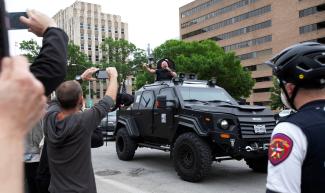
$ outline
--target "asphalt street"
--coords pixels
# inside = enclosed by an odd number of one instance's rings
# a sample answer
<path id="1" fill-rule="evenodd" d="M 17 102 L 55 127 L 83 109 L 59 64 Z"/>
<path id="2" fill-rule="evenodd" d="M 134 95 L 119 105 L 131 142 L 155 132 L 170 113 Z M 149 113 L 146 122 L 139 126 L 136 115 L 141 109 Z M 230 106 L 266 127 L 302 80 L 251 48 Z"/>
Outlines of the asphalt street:
<path id="1" fill-rule="evenodd" d="M 130 161 L 120 161 L 117 156 L 115 150 L 115 142 L 110 142 L 105 146 L 92 150 L 93 167 L 94 167 L 98 193 L 211 193 L 254 193 L 265 192 L 266 174 L 256 173 L 251 170 L 246 165 L 244 161 L 237 161 L 233 160 L 214 163 L 209 174 L 203 181 L 196 183 L 187 182 L 180 179 L 174 169 L 172 161 L 170 158 L 169 152 L 165 152 L 157 150 L 153 150 L 146 148 L 141 148 L 137 149 L 134 159 Z"/>

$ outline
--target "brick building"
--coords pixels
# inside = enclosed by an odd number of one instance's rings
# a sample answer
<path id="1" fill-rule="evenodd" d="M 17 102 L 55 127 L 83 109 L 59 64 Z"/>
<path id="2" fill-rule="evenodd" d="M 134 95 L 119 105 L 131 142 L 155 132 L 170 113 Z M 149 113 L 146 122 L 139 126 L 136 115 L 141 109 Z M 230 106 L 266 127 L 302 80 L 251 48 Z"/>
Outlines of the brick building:
<path id="1" fill-rule="evenodd" d="M 271 68 L 262 63 L 272 56 L 288 46 L 299 42 L 314 41 L 325 43 L 325 0 L 196 0 L 180 8 L 180 34 L 182 39 L 188 41 L 208 39 L 214 40 L 227 51 L 234 51 L 241 60 L 242 66 L 252 72 L 252 76 L 256 82 L 251 95 L 247 100 L 252 104 L 263 105 L 270 105 L 270 90 L 273 86 L 272 81 L 272 73 Z"/>

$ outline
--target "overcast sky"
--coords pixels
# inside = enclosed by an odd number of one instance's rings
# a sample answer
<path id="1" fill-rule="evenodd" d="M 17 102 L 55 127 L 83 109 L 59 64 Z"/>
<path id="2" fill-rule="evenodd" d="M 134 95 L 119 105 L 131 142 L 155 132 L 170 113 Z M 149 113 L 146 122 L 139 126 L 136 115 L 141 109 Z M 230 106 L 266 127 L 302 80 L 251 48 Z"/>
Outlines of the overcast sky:
<path id="1" fill-rule="evenodd" d="M 150 44 L 152 49 L 158 46 L 169 39 L 179 39 L 179 7 L 184 5 L 193 1 L 194 0 L 83 0 L 86 2 L 98 4 L 102 5 L 102 12 L 119 15 L 121 16 L 123 22 L 128 23 L 129 31 L 129 41 L 133 43 L 138 47 L 146 50 L 148 42 Z M 38 10 L 45 13 L 51 17 L 61 9 L 63 9 L 69 6 L 75 2 L 75 0 L 5 0 L 6 6 L 8 12 L 15 12 L 24 11 L 29 8 Z M 33 36 L 25 30 L 9 31 L 11 50 L 11 55 L 18 54 L 19 52 L 16 42 L 20 42 L 23 40 L 28 40 L 32 38 L 37 39 L 36 36 Z"/>

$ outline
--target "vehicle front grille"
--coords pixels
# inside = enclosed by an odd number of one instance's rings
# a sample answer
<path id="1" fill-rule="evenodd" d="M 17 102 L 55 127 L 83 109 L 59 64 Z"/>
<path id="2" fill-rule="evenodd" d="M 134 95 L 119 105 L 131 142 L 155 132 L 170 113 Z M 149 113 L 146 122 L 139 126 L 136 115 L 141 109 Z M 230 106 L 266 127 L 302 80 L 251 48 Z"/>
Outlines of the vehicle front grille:
<path id="1" fill-rule="evenodd" d="M 261 121 L 255 121 L 254 122 L 253 117 L 239 117 L 241 135 L 243 139 L 254 139 L 259 138 L 257 139 L 264 138 L 270 138 L 273 130 L 275 126 L 275 121 L 273 117 L 260 117 L 261 119 Z M 265 125 L 266 131 L 266 133 L 255 133 L 254 129 L 254 125 Z"/>

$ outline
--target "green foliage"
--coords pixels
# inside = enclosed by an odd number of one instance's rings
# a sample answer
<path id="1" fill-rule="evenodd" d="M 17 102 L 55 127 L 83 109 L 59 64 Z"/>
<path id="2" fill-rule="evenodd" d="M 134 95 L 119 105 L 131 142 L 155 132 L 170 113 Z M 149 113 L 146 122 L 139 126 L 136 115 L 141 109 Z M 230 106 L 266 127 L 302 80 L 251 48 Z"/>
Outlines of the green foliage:
<path id="1" fill-rule="evenodd" d="M 88 62 L 88 58 L 86 54 L 81 51 L 80 52 L 80 47 L 76 45 L 71 42 L 69 42 L 68 47 L 68 60 L 67 73 L 66 80 L 74 80 L 76 76 L 77 75 L 81 75 L 86 69 L 91 67 L 92 66 L 93 66 L 89 60 Z"/>
<path id="2" fill-rule="evenodd" d="M 27 57 L 27 58 L 30 63 L 34 63 L 33 62 L 38 55 L 41 47 L 40 47 L 36 41 L 37 40 L 32 39 L 27 41 L 25 40 L 23 40 L 23 41 L 19 43 L 19 49 L 24 52 L 23 56 Z"/>
<path id="3" fill-rule="evenodd" d="M 69 42 L 68 47 L 68 58 L 67 75 L 65 79 L 68 80 L 74 80 L 76 76 L 81 74 L 88 68 L 92 66 L 92 65 L 88 60 L 88 59 L 87 55 L 80 51 L 80 47 L 76 45 L 71 42 Z M 30 63 L 31 62 L 32 63 L 38 55 L 41 48 L 37 43 L 35 40 L 31 39 L 32 40 L 25 41 L 25 40 L 20 43 L 20 45 L 19 49 L 25 52 L 23 55 L 27 57 Z M 83 82 L 82 86 L 84 93 L 89 91 L 87 89 L 88 82 Z"/>
<path id="4" fill-rule="evenodd" d="M 140 71 L 136 76 L 136 80 L 135 85 L 136 89 L 139 89 L 146 84 L 149 84 L 154 82 L 154 77 L 153 75 L 143 71 Z"/>
<path id="5" fill-rule="evenodd" d="M 196 73 L 199 79 L 203 79 L 208 80 L 215 77 L 218 85 L 226 89 L 234 98 L 238 99 L 241 97 L 248 97 L 252 88 L 255 83 L 251 76 L 251 72 L 244 70 L 240 64 L 240 61 L 233 52 L 226 52 L 213 41 L 209 40 L 187 42 L 180 40 L 168 40 L 163 44 L 156 48 L 153 53 L 156 60 L 167 57 L 171 59 L 175 62 L 177 72 Z"/>
<path id="6" fill-rule="evenodd" d="M 276 78 L 277 77 L 273 77 L 273 85 L 274 85 L 271 89 L 271 108 L 272 110 L 276 110 L 282 108 L 283 106 L 283 104 L 281 100 L 281 90 Z"/>
<path id="7" fill-rule="evenodd" d="M 121 82 L 125 80 L 127 76 L 136 74 L 138 69 L 139 69 L 139 65 L 140 65 L 146 61 L 146 56 L 144 50 L 139 49 L 133 44 L 123 39 L 115 40 L 111 38 L 106 38 L 104 42 L 102 42 L 101 47 L 103 56 L 103 60 L 101 66 L 101 68 L 105 68 L 109 66 L 112 67 L 116 67 L 117 70 L 119 74 L 119 82 Z"/>

